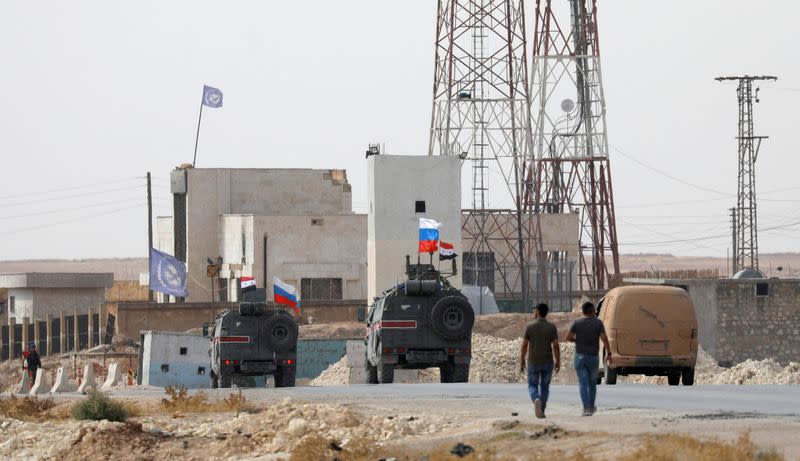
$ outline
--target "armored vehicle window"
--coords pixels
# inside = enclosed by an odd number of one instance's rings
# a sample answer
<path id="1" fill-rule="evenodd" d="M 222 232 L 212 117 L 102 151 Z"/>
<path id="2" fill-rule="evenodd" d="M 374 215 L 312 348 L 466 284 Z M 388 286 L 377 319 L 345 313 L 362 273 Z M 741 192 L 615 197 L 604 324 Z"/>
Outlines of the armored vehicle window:
<path id="1" fill-rule="evenodd" d="M 301 278 L 301 299 L 306 300 L 338 300 L 342 299 L 342 278 Z"/>
<path id="2" fill-rule="evenodd" d="M 422 308 L 420 304 L 402 304 L 399 306 L 401 311 L 414 312 L 418 311 Z"/>

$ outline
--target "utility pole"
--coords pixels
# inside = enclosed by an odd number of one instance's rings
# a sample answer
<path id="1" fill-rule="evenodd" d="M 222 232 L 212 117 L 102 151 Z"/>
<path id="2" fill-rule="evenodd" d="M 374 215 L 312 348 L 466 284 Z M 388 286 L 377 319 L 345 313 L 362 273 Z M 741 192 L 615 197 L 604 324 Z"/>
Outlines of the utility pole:
<path id="1" fill-rule="evenodd" d="M 150 269 L 150 262 L 151 258 L 150 256 L 153 245 L 152 211 L 152 201 L 151 178 L 151 173 L 148 171 L 146 176 L 147 182 L 147 198 L 148 220 L 148 272 Z M 153 292 L 150 288 L 151 286 L 148 282 L 148 303 L 153 302 Z M 151 276 L 153 274 L 148 274 Z"/>
<path id="2" fill-rule="evenodd" d="M 738 172 L 737 205 L 736 209 L 734 251 L 733 259 L 735 272 L 745 268 L 759 269 L 758 260 L 758 235 L 755 178 L 755 166 L 762 141 L 768 136 L 754 136 L 753 109 L 753 99 L 758 104 L 758 87 L 753 94 L 752 82 L 757 81 L 774 81 L 778 78 L 774 76 L 731 76 L 715 78 L 718 81 L 738 81 L 737 94 L 739 112 L 738 129 L 738 157 L 739 161 Z"/>

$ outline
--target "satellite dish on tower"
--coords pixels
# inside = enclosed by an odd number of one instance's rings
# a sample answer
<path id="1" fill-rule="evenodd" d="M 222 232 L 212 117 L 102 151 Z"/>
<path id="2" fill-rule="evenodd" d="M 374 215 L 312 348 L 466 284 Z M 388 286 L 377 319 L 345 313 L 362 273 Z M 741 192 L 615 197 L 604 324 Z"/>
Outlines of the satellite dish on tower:
<path id="1" fill-rule="evenodd" d="M 561 108 L 564 112 L 568 113 L 572 111 L 574 109 L 575 105 L 574 101 L 568 98 L 564 99 L 561 103 Z"/>

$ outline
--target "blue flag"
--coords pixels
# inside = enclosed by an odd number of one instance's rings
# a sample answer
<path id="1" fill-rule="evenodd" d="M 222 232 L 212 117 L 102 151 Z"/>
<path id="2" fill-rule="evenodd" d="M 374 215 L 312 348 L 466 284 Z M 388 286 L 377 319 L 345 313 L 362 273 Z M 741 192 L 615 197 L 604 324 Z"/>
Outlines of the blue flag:
<path id="1" fill-rule="evenodd" d="M 202 101 L 202 104 L 208 107 L 217 108 L 222 107 L 223 103 L 223 94 L 221 90 L 216 88 L 204 85 Z"/>
<path id="2" fill-rule="evenodd" d="M 174 257 L 170 255 L 151 248 L 150 253 L 150 267 L 149 282 L 151 290 L 178 297 L 184 297 L 188 296 L 188 292 L 186 288 L 186 269 L 185 264 Z"/>

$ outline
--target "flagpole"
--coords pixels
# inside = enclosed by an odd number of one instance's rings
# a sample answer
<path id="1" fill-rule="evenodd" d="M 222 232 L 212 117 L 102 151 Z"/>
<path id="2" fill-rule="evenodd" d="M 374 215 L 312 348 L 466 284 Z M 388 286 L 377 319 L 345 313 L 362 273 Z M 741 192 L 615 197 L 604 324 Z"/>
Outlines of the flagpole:
<path id="1" fill-rule="evenodd" d="M 203 98 L 201 98 L 201 103 L 200 107 L 197 127 L 196 134 L 196 139 L 194 151 L 194 155 L 192 165 L 193 168 L 195 166 L 197 150 L 199 138 L 199 134 L 201 123 L 203 108 Z"/>

